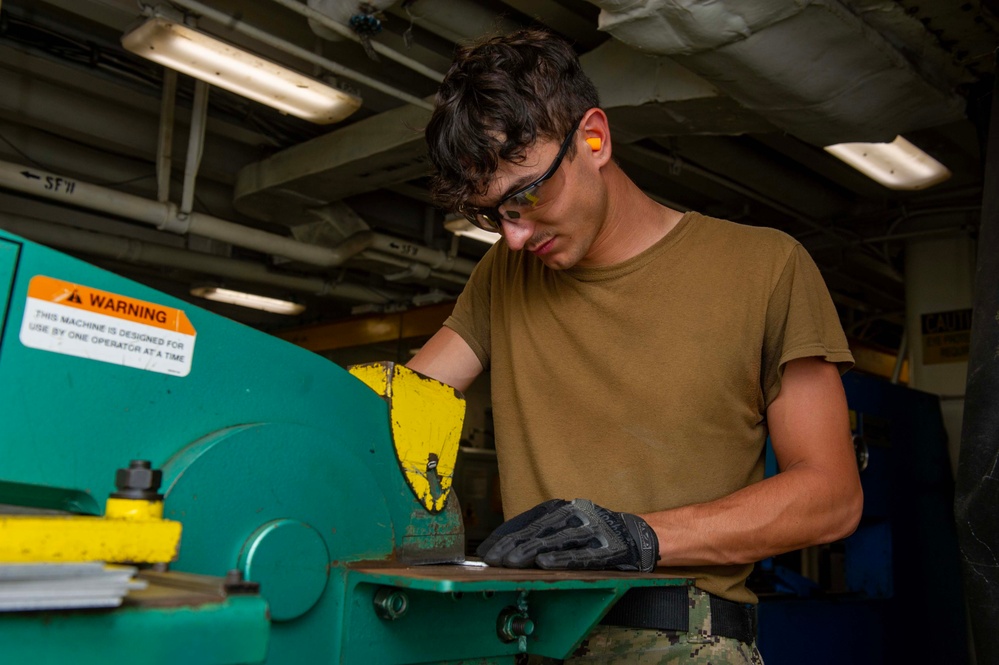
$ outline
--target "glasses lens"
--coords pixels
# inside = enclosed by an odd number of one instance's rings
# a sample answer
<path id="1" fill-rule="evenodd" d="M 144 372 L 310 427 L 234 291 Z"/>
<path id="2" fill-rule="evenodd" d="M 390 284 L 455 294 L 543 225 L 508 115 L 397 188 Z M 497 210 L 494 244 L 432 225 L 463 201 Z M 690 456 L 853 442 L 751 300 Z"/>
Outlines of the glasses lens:
<path id="1" fill-rule="evenodd" d="M 502 228 L 501 214 L 495 209 L 485 211 L 481 211 L 478 216 L 480 227 L 490 231 L 499 232 Z"/>
<path id="2" fill-rule="evenodd" d="M 495 232 L 499 232 L 502 227 L 498 210 L 482 209 L 467 210 L 463 214 L 467 220 L 476 226 L 485 230 Z"/>
<path id="3" fill-rule="evenodd" d="M 515 210 L 519 212 L 527 211 L 538 205 L 541 199 L 541 194 L 539 190 L 549 181 L 546 180 L 517 193 L 510 198 L 504 201 L 502 205 L 505 210 Z"/>

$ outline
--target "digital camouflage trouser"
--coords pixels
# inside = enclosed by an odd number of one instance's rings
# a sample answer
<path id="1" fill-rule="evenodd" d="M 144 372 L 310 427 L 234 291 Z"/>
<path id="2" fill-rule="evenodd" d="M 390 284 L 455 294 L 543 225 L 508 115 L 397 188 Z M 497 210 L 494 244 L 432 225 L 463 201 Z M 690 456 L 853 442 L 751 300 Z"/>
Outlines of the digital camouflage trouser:
<path id="1" fill-rule="evenodd" d="M 689 587 L 690 608 L 688 632 L 597 625 L 572 656 L 564 661 L 546 658 L 531 657 L 528 662 L 532 665 L 552 665 L 563 662 L 569 665 L 605 664 L 616 665 L 762 665 L 763 661 L 755 644 L 748 645 L 736 639 L 712 635 L 709 594 L 693 587 Z"/>

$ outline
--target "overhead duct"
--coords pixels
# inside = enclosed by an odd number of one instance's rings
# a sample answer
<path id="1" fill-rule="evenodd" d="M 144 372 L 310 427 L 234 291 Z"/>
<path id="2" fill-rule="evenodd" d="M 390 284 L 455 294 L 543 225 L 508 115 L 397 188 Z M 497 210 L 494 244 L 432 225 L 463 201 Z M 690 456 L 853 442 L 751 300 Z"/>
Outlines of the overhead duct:
<path id="1" fill-rule="evenodd" d="M 945 90 L 952 88 L 956 82 L 973 83 L 975 79 L 951 54 L 941 48 L 940 38 L 928 30 L 928 26 L 913 16 L 909 6 L 895 0 L 841 0 L 848 8 L 887 40 L 911 62 L 918 63 L 920 73 L 940 89 Z M 957 2 L 952 11 L 959 11 Z"/>
<path id="2" fill-rule="evenodd" d="M 933 82 L 886 39 L 836 0 L 590 0 L 601 8 L 599 27 L 642 53 L 667 56 L 711 83 L 748 109 L 802 140 L 821 146 L 844 142 L 889 141 L 901 133 L 963 119 L 964 101 L 938 80 Z"/>
<path id="3" fill-rule="evenodd" d="M 636 50 L 617 40 L 609 40 L 579 58 L 582 66 L 599 91 L 601 107 L 607 112 L 613 127 L 615 141 L 629 143 L 651 136 L 670 136 L 696 134 L 735 135 L 754 132 L 772 132 L 778 130 L 760 115 L 746 110 L 717 87 L 669 58 Z M 621 76 L 621 72 L 628 72 L 628 76 Z"/>
<path id="4" fill-rule="evenodd" d="M 279 223 L 296 224 L 308 217 L 307 209 L 429 174 L 430 168 L 422 130 L 430 118 L 430 112 L 423 108 L 407 105 L 354 123 L 280 152 L 264 160 L 247 165 L 238 173 L 234 196 L 235 208 L 246 215 Z"/>

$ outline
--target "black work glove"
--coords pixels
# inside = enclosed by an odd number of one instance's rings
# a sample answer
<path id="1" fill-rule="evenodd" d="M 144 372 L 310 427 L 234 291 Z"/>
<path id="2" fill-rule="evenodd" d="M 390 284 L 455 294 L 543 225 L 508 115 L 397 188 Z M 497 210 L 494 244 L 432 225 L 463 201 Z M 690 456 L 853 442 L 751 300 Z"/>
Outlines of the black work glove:
<path id="1" fill-rule="evenodd" d="M 543 503 L 503 523 L 477 548 L 477 553 L 491 566 L 518 568 L 539 567 L 545 569 L 613 569 L 627 571 L 652 572 L 659 558 L 658 539 L 652 528 L 642 519 L 633 514 L 612 512 L 584 499 L 576 499 L 571 502 L 555 499 Z"/>

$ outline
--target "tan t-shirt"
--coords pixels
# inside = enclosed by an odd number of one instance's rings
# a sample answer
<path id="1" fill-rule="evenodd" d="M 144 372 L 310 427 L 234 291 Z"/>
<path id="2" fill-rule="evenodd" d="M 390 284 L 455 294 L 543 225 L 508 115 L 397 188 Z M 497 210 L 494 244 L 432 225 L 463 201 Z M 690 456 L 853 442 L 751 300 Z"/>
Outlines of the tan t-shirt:
<path id="1" fill-rule="evenodd" d="M 491 372 L 491 389 L 504 512 L 508 518 L 550 498 L 586 498 L 617 512 L 644 513 L 717 499 L 764 478 L 765 410 L 779 392 L 783 364 L 793 359 L 818 355 L 846 370 L 853 360 L 829 293 L 813 261 L 796 240 L 774 229 L 749 227 L 688 212 L 668 235 L 639 255 L 614 266 L 553 271 L 528 252 L 512 252 L 499 242 L 482 258 L 446 325 L 461 336 Z M 682 569 L 662 567 L 658 571 L 694 578 L 699 588 L 738 602 L 755 602 L 755 596 L 744 586 L 751 564 Z"/>

